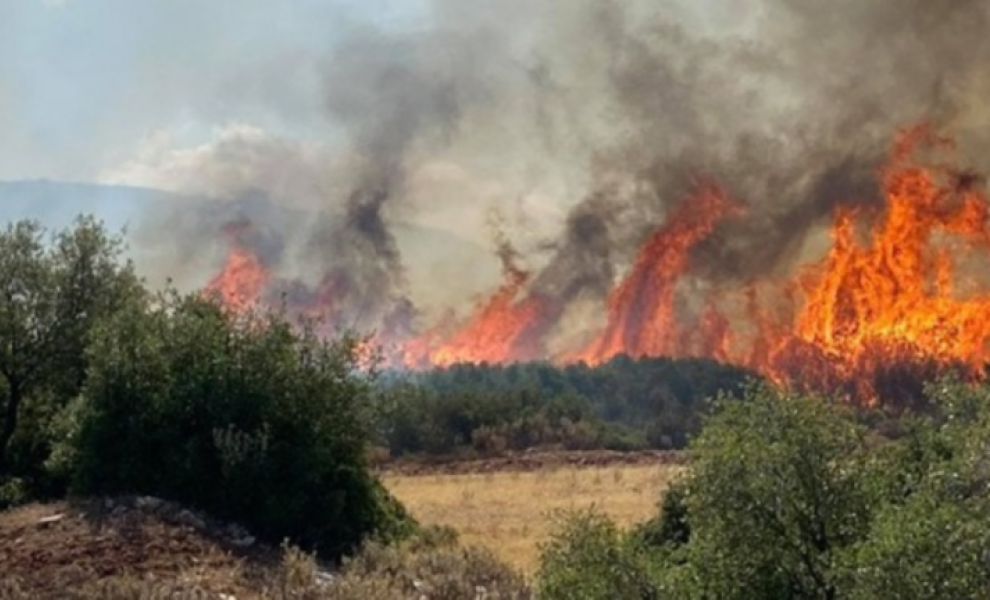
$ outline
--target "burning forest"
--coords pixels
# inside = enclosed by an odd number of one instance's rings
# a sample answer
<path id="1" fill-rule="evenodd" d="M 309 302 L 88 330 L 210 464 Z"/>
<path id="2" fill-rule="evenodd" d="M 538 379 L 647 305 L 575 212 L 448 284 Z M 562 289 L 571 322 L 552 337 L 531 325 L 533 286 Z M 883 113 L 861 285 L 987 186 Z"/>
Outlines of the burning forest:
<path id="1" fill-rule="evenodd" d="M 641 3 L 549 2 L 544 9 L 512 1 L 474 15 L 456 3 L 436 1 L 434 22 L 413 34 L 362 32 L 341 43 L 325 72 L 327 113 L 339 126 L 346 144 L 334 155 L 304 154 L 261 135 L 231 138 L 186 174 L 233 201 L 196 225 L 174 231 L 182 246 L 219 249 L 218 261 L 204 286 L 234 312 L 274 306 L 374 335 L 392 367 L 417 370 L 459 363 L 542 361 L 599 364 L 619 355 L 707 358 L 743 366 L 791 388 L 836 392 L 860 403 L 914 389 L 935 374 L 952 370 L 981 379 L 990 353 L 990 207 L 983 175 L 989 142 L 985 101 L 990 9 L 975 0 L 950 3 L 839 1 L 826 9 L 813 2 L 763 1 L 764 12 L 698 28 L 685 7 L 662 16 Z M 492 237 L 491 261 L 481 263 L 456 251 L 426 261 L 395 232 L 409 221 L 470 241 Z M 266 164 L 239 164 L 237 181 L 216 181 L 217 163 L 242 154 Z M 250 191 L 288 217 L 274 219 L 236 202 Z M 271 175 L 280 164 L 292 175 L 291 185 Z M 468 286 L 484 270 L 501 276 Z M 461 262 L 460 270 L 445 270 L 443 259 Z"/>
<path id="2" fill-rule="evenodd" d="M 874 398 L 885 376 L 899 370 L 931 376 L 931 369 L 956 368 L 979 377 L 990 356 L 990 278 L 980 267 L 990 259 L 990 203 L 977 174 L 957 170 L 952 164 L 953 144 L 924 125 L 899 132 L 886 164 L 878 170 L 883 198 L 870 209 L 836 208 L 830 231 L 831 246 L 822 259 L 802 266 L 791 280 L 756 280 L 734 288 L 714 288 L 691 306 L 684 306 L 684 283 L 692 277 L 692 251 L 712 235 L 722 221 L 746 218 L 745 205 L 716 183 L 698 184 L 640 248 L 632 265 L 603 302 L 604 328 L 587 343 L 555 354 L 548 349 L 545 336 L 556 327 L 561 312 L 549 309 L 565 300 L 543 296 L 529 285 L 531 274 L 514 265 L 511 250 L 503 247 L 504 283 L 463 321 L 435 325 L 417 336 L 381 338 L 395 364 L 415 369 L 464 362 L 502 363 L 537 360 L 598 363 L 622 354 L 634 357 L 703 357 L 747 366 L 779 382 L 814 389 L 845 389 L 857 398 Z M 258 306 L 271 276 L 265 266 L 232 235 L 228 261 L 207 288 L 235 312 Z"/>

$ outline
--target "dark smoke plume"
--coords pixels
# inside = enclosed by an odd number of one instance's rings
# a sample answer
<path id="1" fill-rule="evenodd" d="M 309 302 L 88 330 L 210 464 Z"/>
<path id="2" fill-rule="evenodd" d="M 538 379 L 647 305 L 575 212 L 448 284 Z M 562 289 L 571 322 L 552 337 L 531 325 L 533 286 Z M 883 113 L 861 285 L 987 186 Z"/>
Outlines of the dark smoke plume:
<path id="1" fill-rule="evenodd" d="M 747 29 L 728 35 L 699 35 L 657 13 L 644 18 L 633 3 L 590 2 L 575 10 L 585 45 L 599 48 L 609 101 L 624 134 L 598 150 L 596 164 L 604 181 L 587 197 L 617 219 L 614 254 L 628 254 L 663 218 L 670 206 L 690 191 L 692 174 L 714 177 L 749 205 L 748 217 L 730 222 L 696 251 L 697 272 L 716 282 L 748 280 L 790 268 L 810 234 L 829 218 L 837 204 L 870 202 L 877 198 L 875 171 L 895 130 L 924 120 L 951 129 L 978 117 L 977 85 L 985 67 L 990 65 L 990 6 L 983 2 L 859 2 L 852 0 L 824 3 L 807 0 L 769 0 L 745 5 L 709 2 L 711 12 L 758 13 Z M 550 269 L 576 284 L 589 272 L 562 267 L 574 253 L 565 249 L 552 260 Z M 617 179 L 625 182 L 626 193 L 604 193 Z M 964 130 L 952 132 L 972 142 L 978 131 Z"/>
<path id="2" fill-rule="evenodd" d="M 339 127 L 340 139 L 325 156 L 326 168 L 292 168 L 294 176 L 313 180 L 293 183 L 319 217 L 292 221 L 279 235 L 279 260 L 307 303 L 323 298 L 348 325 L 415 330 L 417 299 L 410 294 L 407 251 L 395 237 L 395 223 L 424 219 L 440 206 L 509 210 L 514 199 L 535 189 L 565 217 L 555 222 L 531 206 L 519 218 L 535 232 L 519 247 L 537 270 L 529 285 L 566 329 L 572 305 L 603 299 L 640 244 L 700 178 L 714 178 L 748 206 L 746 217 L 728 221 L 694 253 L 695 276 L 714 286 L 790 272 L 838 205 L 876 200 L 876 171 L 896 130 L 925 120 L 957 137 L 965 160 L 978 170 L 990 165 L 990 110 L 984 100 L 990 92 L 990 3 L 977 0 L 761 0 L 745 3 L 717 0 L 669 2 L 601 0 L 508 0 L 492 3 L 435 0 L 424 26 L 413 32 L 355 30 L 319 68 L 325 80 L 327 119 Z M 468 303 L 457 281 L 445 280 L 453 306 Z M 253 186 L 286 187 L 268 171 Z M 467 224 L 449 224 L 469 239 L 483 234 Z M 193 249 L 209 232 L 187 233 L 186 246 Z M 235 216 L 277 224 L 260 213 Z M 443 173 L 457 189 L 423 173 Z"/>

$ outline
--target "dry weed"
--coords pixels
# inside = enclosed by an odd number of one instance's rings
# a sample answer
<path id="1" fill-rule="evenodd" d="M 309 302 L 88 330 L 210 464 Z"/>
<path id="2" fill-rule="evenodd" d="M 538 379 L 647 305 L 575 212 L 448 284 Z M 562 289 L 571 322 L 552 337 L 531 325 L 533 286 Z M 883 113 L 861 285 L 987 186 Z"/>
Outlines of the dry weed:
<path id="1" fill-rule="evenodd" d="M 554 466 L 530 472 L 501 472 L 478 474 L 387 475 L 383 481 L 419 521 L 427 524 L 446 525 L 458 530 L 464 543 L 486 546 L 507 563 L 528 573 L 533 573 L 537 565 L 539 543 L 546 540 L 549 530 L 547 515 L 558 510 L 579 510 L 595 505 L 605 512 L 621 526 L 627 527 L 654 516 L 661 493 L 682 468 L 675 466 L 639 465 L 604 468 L 561 467 Z"/>

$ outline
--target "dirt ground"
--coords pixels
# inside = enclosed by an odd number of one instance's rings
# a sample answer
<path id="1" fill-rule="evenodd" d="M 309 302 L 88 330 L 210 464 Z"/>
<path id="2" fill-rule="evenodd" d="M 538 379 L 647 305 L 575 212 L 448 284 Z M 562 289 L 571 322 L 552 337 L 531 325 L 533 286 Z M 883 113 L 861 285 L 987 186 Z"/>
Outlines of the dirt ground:
<path id="1" fill-rule="evenodd" d="M 27 598 L 65 598 L 98 580 L 135 580 L 167 583 L 170 590 L 199 588 L 240 598 L 258 597 L 258 575 L 278 558 L 274 552 L 252 542 L 252 538 L 243 530 L 222 528 L 203 517 L 158 500 L 130 498 L 79 503 L 36 504 L 0 513 L 0 597 L 10 597 L 13 589 L 27 590 Z"/>
<path id="2" fill-rule="evenodd" d="M 507 454 L 493 457 L 475 458 L 451 457 L 442 458 L 428 457 L 400 458 L 378 465 L 377 471 L 384 476 L 410 476 L 444 474 L 448 475 L 480 473 L 531 472 L 550 469 L 571 468 L 599 468 L 621 466 L 683 465 L 687 461 L 685 453 L 676 451 L 662 451 L 620 452 L 601 450 L 586 451 L 527 451 Z"/>

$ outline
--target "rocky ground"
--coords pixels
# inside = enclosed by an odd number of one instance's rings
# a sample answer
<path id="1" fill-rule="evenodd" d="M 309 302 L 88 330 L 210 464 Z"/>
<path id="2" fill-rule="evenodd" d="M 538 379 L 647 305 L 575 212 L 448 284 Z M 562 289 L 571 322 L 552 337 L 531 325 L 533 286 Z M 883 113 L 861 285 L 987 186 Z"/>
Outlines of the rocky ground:
<path id="1" fill-rule="evenodd" d="M 118 586 L 142 583 L 147 588 L 154 588 L 157 581 L 171 589 L 200 589 L 214 592 L 213 597 L 244 598 L 257 596 L 261 589 L 263 574 L 278 561 L 278 551 L 260 545 L 243 528 L 221 524 L 172 503 L 149 497 L 128 497 L 75 503 L 34 504 L 0 514 L 0 597 L 52 598 L 99 597 L 96 592 L 84 592 L 84 588 L 96 581 L 116 581 Z"/>

